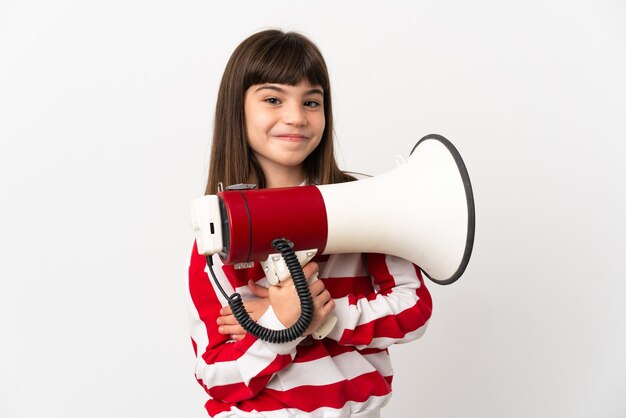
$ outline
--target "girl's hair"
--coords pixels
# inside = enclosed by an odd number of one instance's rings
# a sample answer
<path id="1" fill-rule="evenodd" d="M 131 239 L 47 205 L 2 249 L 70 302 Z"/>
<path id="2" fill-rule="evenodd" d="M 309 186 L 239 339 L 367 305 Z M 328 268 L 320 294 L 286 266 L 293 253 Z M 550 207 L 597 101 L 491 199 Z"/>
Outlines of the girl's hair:
<path id="1" fill-rule="evenodd" d="M 319 145 L 304 161 L 304 168 L 308 183 L 328 184 L 354 180 L 351 176 L 345 174 L 339 169 L 335 159 L 333 145 L 333 125 L 330 82 L 326 65 L 320 51 L 308 38 L 298 33 L 275 30 L 267 30 L 254 34 L 246 39 L 235 49 L 226 66 L 219 90 L 216 107 L 209 174 L 205 194 L 216 194 L 219 181 L 226 186 L 246 182 L 250 176 L 250 170 L 254 170 L 259 189 L 266 187 L 266 180 L 260 165 L 249 147 L 245 121 L 244 104 L 245 95 L 248 88 L 256 84 L 269 83 L 296 85 L 305 80 L 314 85 L 319 85 L 323 88 L 324 100 L 325 129 Z"/>

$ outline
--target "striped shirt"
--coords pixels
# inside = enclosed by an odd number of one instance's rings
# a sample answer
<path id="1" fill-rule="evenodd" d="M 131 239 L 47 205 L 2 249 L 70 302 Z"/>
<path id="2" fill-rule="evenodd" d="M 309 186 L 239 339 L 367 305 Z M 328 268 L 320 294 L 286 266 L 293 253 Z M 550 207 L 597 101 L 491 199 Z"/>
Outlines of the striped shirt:
<path id="1" fill-rule="evenodd" d="M 395 343 L 403 343 L 419 338 L 425 330 L 431 314 L 432 302 L 419 269 L 408 261 L 392 256 L 377 254 L 339 254 L 315 257 L 320 269 L 319 276 L 334 299 L 337 324 L 331 333 L 323 340 L 299 339 L 292 342 L 277 344 L 265 342 L 249 334 L 236 343 L 220 333 L 216 322 L 220 309 L 228 304 L 208 276 L 205 257 L 198 254 L 194 245 L 189 271 L 191 338 L 197 359 L 195 376 L 210 397 L 205 406 L 210 416 L 222 418 L 229 417 L 311 418 L 378 417 L 380 408 L 390 399 L 393 372 L 387 347 Z M 235 270 L 232 266 L 223 266 L 214 256 L 216 274 L 227 293 L 239 292 L 245 301 L 254 298 L 246 284 L 251 279 L 267 287 L 267 280 L 258 262 L 250 269 Z M 274 329 L 285 329 L 270 307 L 257 322 Z"/>

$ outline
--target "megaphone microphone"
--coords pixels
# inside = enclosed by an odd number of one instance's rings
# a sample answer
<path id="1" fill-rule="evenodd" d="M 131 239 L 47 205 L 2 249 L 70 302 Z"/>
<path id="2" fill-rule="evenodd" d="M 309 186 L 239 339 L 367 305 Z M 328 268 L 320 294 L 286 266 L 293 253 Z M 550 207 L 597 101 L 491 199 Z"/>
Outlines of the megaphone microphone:
<path id="1" fill-rule="evenodd" d="M 456 148 L 443 136 L 433 134 L 423 137 L 414 147 L 406 163 L 385 174 L 357 181 L 337 184 L 256 190 L 243 187 L 204 196 L 192 202 L 192 221 L 199 253 L 209 256 L 218 253 L 225 264 L 244 264 L 261 260 L 270 283 L 276 283 L 293 273 L 285 267 L 272 244 L 278 238 L 287 238 L 289 246 L 293 245 L 298 262 L 303 265 L 316 254 L 359 253 L 365 252 L 380 253 L 401 257 L 419 266 L 429 279 L 438 284 L 450 284 L 457 280 L 465 270 L 472 252 L 475 227 L 475 214 L 473 192 L 465 164 Z"/>

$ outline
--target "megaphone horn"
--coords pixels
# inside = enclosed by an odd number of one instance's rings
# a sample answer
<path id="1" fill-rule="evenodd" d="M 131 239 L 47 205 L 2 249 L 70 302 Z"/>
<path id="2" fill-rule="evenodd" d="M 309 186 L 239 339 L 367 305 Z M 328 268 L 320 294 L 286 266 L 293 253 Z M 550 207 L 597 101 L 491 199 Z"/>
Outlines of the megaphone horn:
<path id="1" fill-rule="evenodd" d="M 205 255 L 219 253 L 226 264 L 264 260 L 275 251 L 271 245 L 274 239 L 284 237 L 295 243 L 296 250 L 317 249 L 318 254 L 374 252 L 397 256 L 408 260 L 419 266 L 432 281 L 441 284 L 449 284 L 457 280 L 464 272 L 471 256 L 475 229 L 475 214 L 473 192 L 465 165 L 457 149 L 443 136 L 432 134 L 424 137 L 415 145 L 406 163 L 385 174 L 353 182 L 327 185 L 255 190 L 230 190 L 200 198 L 192 203 L 192 216 L 199 252 Z"/>

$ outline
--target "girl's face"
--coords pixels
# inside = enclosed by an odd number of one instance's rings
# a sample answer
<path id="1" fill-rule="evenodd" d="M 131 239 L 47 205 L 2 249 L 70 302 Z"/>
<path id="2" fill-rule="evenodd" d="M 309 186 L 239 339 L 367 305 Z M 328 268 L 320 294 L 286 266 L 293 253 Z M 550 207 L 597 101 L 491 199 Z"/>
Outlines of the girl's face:
<path id="1" fill-rule="evenodd" d="M 272 83 L 253 85 L 246 92 L 244 106 L 247 133 L 250 146 L 260 165 L 267 179 L 268 187 L 296 186 L 304 180 L 303 161 L 320 143 L 325 127 L 323 92 L 322 88 L 304 81 L 294 86 Z"/>

